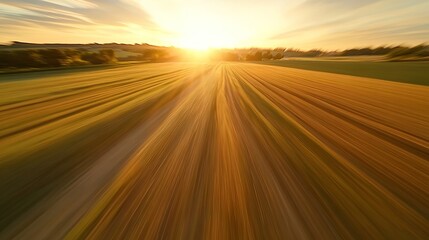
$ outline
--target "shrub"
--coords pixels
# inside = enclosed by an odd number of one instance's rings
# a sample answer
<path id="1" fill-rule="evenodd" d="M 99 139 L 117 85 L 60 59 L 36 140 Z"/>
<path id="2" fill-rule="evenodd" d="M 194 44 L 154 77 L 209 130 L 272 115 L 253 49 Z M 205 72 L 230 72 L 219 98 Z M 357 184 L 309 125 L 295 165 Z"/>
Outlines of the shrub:
<path id="1" fill-rule="evenodd" d="M 411 48 L 407 47 L 400 47 L 396 48 L 389 53 L 388 56 L 388 57 L 392 58 L 404 56 L 408 56 L 412 55 L 419 56 L 420 54 L 420 52 L 425 52 L 425 49 L 428 47 L 424 45 L 419 45 Z"/>
<path id="2" fill-rule="evenodd" d="M 273 57 L 271 53 L 269 52 L 271 51 L 266 51 L 268 52 L 264 52 L 262 55 L 262 59 L 272 59 Z"/>
<path id="3" fill-rule="evenodd" d="M 23 50 L 5 51 L 0 51 L 0 67 L 32 68 L 55 67 L 74 65 L 95 64 L 111 63 L 116 61 L 114 51 L 110 49 L 101 50 L 97 53 L 89 52 L 83 49 L 27 49 Z"/>
<path id="4" fill-rule="evenodd" d="M 256 51 L 255 53 L 251 53 L 247 54 L 246 59 L 248 61 L 261 61 L 262 59 L 262 52 L 260 51 Z"/>
<path id="5" fill-rule="evenodd" d="M 38 50 L 38 54 L 40 54 L 43 60 L 49 68 L 50 67 L 59 67 L 66 64 L 65 63 L 67 56 L 62 50 L 58 49 L 40 49 L 42 50 Z"/>
<path id="6" fill-rule="evenodd" d="M 85 52 L 81 57 L 81 59 L 87 61 L 92 64 L 103 64 L 115 62 L 116 60 L 114 53 L 114 51 L 110 49 L 106 49 L 108 50 L 101 50 L 97 53 L 93 52 Z"/>
<path id="7" fill-rule="evenodd" d="M 276 60 L 284 58 L 283 57 L 283 53 L 280 52 L 276 54 L 273 56 L 273 59 L 277 59 Z"/>

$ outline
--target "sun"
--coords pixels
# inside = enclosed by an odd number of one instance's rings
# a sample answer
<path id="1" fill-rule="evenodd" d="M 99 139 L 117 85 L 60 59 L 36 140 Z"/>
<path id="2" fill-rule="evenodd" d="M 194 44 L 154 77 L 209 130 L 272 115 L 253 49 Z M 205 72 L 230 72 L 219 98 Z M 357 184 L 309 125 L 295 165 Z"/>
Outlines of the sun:
<path id="1" fill-rule="evenodd" d="M 233 37 L 222 31 L 216 30 L 220 28 L 211 27 L 207 25 L 203 26 L 197 26 L 193 24 L 186 27 L 179 35 L 178 44 L 180 47 L 199 50 L 206 50 L 210 48 L 216 48 L 233 47 L 234 43 Z"/>
<path id="2" fill-rule="evenodd" d="M 179 46 L 184 48 L 198 50 L 206 50 L 210 48 L 214 48 L 214 42 L 212 42 L 210 36 L 193 32 L 195 33 L 190 33 L 184 34 L 179 38 L 178 44 Z"/>
<path id="3" fill-rule="evenodd" d="M 260 38 L 256 30 L 261 24 L 266 29 L 267 25 L 261 23 L 261 19 L 256 19 L 260 14 L 260 9 L 256 9 L 251 11 L 237 11 L 233 9 L 242 9 L 242 4 L 235 1 L 231 1 L 232 6 L 227 8 L 225 4 L 220 4 L 215 1 L 195 1 L 163 0 L 152 1 L 148 0 L 135 0 L 141 2 L 142 7 L 147 11 L 156 27 L 163 36 L 161 40 L 167 45 L 196 50 L 205 50 L 213 48 L 232 48 L 247 45 L 256 38 Z"/>
<path id="4" fill-rule="evenodd" d="M 209 36 L 203 34 L 195 33 L 187 33 L 180 36 L 178 43 L 179 46 L 185 48 L 197 50 L 206 50 L 210 48 L 214 47 Z"/>
<path id="5" fill-rule="evenodd" d="M 179 35 L 177 43 L 180 47 L 191 49 L 200 50 L 206 50 L 210 48 L 219 48 L 234 47 L 236 39 L 235 34 L 228 30 L 227 23 L 223 22 L 218 18 L 207 16 L 195 16 L 195 14 L 192 18 L 188 18 L 183 21 L 179 29 Z"/>

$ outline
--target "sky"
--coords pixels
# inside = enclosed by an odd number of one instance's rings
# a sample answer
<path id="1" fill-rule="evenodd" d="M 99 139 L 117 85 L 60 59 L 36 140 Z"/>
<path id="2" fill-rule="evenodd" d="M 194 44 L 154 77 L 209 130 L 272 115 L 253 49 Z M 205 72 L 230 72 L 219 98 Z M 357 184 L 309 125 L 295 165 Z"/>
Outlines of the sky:
<path id="1" fill-rule="evenodd" d="M 401 44 L 411 45 L 429 42 L 429 0 L 216 0 L 51 0 L 0 0 L 0 42 L 19 41 L 42 43 L 107 43 L 111 42 L 126 43 L 148 43 L 156 45 L 196 48 L 219 47 L 233 48 L 238 47 L 291 47 L 305 49 L 319 48 L 331 50 L 359 47 Z"/>

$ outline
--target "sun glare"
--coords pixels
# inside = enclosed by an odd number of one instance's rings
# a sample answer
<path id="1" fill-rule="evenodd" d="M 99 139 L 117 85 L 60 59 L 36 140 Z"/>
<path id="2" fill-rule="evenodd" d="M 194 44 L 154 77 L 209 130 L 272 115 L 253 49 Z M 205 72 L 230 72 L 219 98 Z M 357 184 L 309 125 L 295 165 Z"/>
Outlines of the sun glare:
<path id="1" fill-rule="evenodd" d="M 186 18 L 183 21 L 179 30 L 178 44 L 180 47 L 199 50 L 205 50 L 211 48 L 234 47 L 236 38 L 235 34 L 230 32 L 224 22 L 217 18 L 212 17 L 208 16 L 195 16 L 195 13 L 192 17 Z"/>
<path id="2" fill-rule="evenodd" d="M 162 39 L 164 45 L 171 45 L 183 48 L 198 50 L 214 48 L 230 48 L 250 46 L 264 41 L 264 37 L 271 36 L 277 33 L 276 28 L 285 25 L 285 22 L 277 19 L 284 19 L 284 11 L 279 9 L 286 9 L 291 1 L 303 1 L 301 0 L 289 0 L 287 1 L 277 0 L 272 4 L 261 4 L 256 7 L 243 8 L 243 1 L 229 1 L 221 3 L 217 1 L 210 1 L 192 0 L 188 1 L 174 0 L 159 0 L 155 1 L 145 0 L 134 0 L 140 2 L 143 9 L 150 14 L 152 21 L 162 30 L 164 35 Z"/>
<path id="3" fill-rule="evenodd" d="M 189 34 L 184 34 L 180 37 L 179 42 L 179 46 L 185 48 L 197 50 L 206 50 L 209 48 L 214 47 L 210 42 L 210 38 L 207 36 L 201 35 L 197 33 L 191 33 Z"/>
<path id="4" fill-rule="evenodd" d="M 206 50 L 210 48 L 234 47 L 234 42 L 232 38 L 225 33 L 221 31 L 216 30 L 221 26 L 217 27 L 200 26 L 191 24 L 191 25 L 186 26 L 184 30 L 179 34 L 178 44 L 180 47 L 199 50 Z"/>
<path id="5" fill-rule="evenodd" d="M 190 49 L 199 50 L 206 50 L 211 47 L 213 47 L 209 42 L 210 38 L 203 35 L 192 33 L 190 34 L 184 34 L 180 37 L 178 45 L 181 47 Z"/>

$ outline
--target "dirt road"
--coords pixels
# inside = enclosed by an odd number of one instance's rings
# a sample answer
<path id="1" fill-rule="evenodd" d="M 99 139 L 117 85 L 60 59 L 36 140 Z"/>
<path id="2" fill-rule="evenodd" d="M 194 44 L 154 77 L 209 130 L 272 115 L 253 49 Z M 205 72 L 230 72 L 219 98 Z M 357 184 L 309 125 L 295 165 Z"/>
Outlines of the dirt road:
<path id="1" fill-rule="evenodd" d="M 0 192 L 0 239 L 302 239 L 428 239 L 429 232 L 429 87 L 319 72 L 243 63 L 167 63 L 142 65 L 61 75 L 40 74 L 29 79 L 0 82 Z"/>

